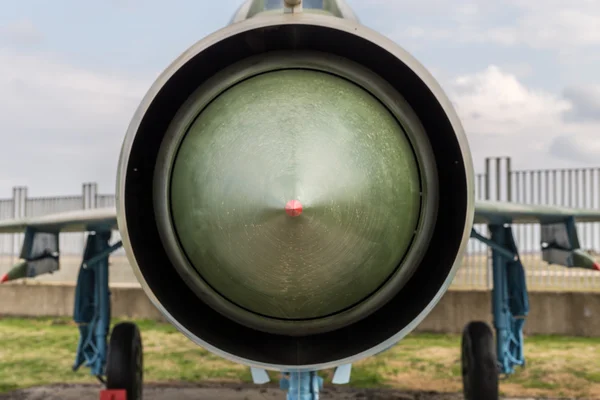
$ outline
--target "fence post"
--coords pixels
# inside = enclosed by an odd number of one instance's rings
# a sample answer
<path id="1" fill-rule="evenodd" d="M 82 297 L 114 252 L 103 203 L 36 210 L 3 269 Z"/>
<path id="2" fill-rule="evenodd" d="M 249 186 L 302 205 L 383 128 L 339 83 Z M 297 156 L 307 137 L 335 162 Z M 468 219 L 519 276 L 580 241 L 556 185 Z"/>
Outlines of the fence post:
<path id="1" fill-rule="evenodd" d="M 27 213 L 27 196 L 28 188 L 23 186 L 13 187 L 12 210 L 13 218 L 16 219 L 25 217 Z M 22 242 L 22 238 L 23 234 L 12 234 L 11 237 L 11 265 L 15 262 L 19 255 Z"/>
<path id="2" fill-rule="evenodd" d="M 82 183 L 82 209 L 85 210 L 89 209 L 96 208 L 97 194 L 97 183 Z M 88 234 L 86 231 L 81 234 L 82 239 L 81 246 L 82 251 L 84 250 Z"/>
<path id="3" fill-rule="evenodd" d="M 90 209 L 97 208 L 97 183 L 84 183 L 82 187 L 82 207 L 85 211 L 85 209 Z"/>
<path id="4" fill-rule="evenodd" d="M 485 200 L 506 201 L 513 201 L 512 188 L 512 174 L 511 157 L 487 157 L 485 160 Z M 494 194 L 491 193 L 492 185 L 494 186 L 495 190 Z M 494 167 L 495 171 L 492 171 L 492 161 L 494 161 Z M 495 182 L 491 183 L 494 176 Z"/>
<path id="5" fill-rule="evenodd" d="M 512 186 L 512 163 L 510 157 L 485 157 L 485 191 L 484 198 L 485 200 L 506 201 L 510 202 L 513 201 Z M 488 254 L 485 273 L 486 275 L 486 285 L 488 289 L 491 289 L 493 285 L 491 267 L 490 251 L 488 248 Z M 495 193 L 491 193 L 492 185 L 495 189 Z M 493 177 L 496 182 L 491 182 Z M 492 161 L 494 165 L 492 169 Z M 494 167 L 495 171 L 491 171 Z M 504 160 L 504 164 L 501 162 Z"/>
<path id="6" fill-rule="evenodd" d="M 491 158 L 487 157 L 485 160 L 485 176 L 484 174 L 485 187 L 484 200 L 490 200 L 490 168 Z"/>
<path id="7" fill-rule="evenodd" d="M 513 201 L 512 188 L 512 165 L 511 167 L 512 162 L 511 157 L 507 157 L 506 160 L 506 181 L 507 199 L 508 203 Z"/>

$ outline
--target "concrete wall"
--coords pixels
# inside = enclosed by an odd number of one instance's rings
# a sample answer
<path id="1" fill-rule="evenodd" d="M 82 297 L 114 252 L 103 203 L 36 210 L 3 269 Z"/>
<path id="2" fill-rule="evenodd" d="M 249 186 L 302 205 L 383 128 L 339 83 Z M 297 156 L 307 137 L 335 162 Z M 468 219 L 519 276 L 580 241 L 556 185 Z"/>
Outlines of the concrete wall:
<path id="1" fill-rule="evenodd" d="M 600 293 L 570 292 L 529 292 L 530 311 L 525 324 L 525 334 L 541 334 L 596 337 L 600 335 Z M 418 328 L 419 331 L 442 333 L 460 333 L 467 323 L 474 320 L 485 321 L 492 324 L 491 303 L 491 293 L 482 291 L 448 291 L 439 303 Z"/>
<path id="2" fill-rule="evenodd" d="M 572 336 L 600 336 L 600 293 L 562 292 L 531 292 L 530 297 L 530 312 L 525 327 L 525 334 L 556 334 Z M 0 286 L 0 316 L 71 316 L 73 311 L 74 285 L 46 284 L 12 284 Z M 457 291 L 453 290 L 446 293 L 438 305 L 416 330 L 423 332 L 450 333 L 461 333 L 464 326 L 470 321 L 477 320 L 492 322 L 491 311 L 491 297 L 489 292 L 477 291 Z M 112 295 L 113 317 L 152 319 L 164 320 L 160 314 L 138 286 L 117 286 L 111 288 Z"/>
<path id="3" fill-rule="evenodd" d="M 41 284 L 16 284 L 0 285 L 0 316 L 39 317 L 60 317 L 73 315 L 75 286 L 66 284 L 45 283 Z M 164 320 L 159 312 L 152 304 L 139 286 L 129 285 L 111 287 L 112 316 L 118 318 L 149 319 Z"/>

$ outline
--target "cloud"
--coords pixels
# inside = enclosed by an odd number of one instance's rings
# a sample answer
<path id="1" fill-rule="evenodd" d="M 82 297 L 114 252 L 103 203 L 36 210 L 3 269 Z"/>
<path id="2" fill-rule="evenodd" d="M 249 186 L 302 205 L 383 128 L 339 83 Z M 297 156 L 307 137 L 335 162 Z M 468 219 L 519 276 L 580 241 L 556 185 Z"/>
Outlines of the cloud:
<path id="1" fill-rule="evenodd" d="M 532 89 L 526 86 L 514 75 L 507 72 L 496 66 L 490 66 L 481 72 L 456 77 L 441 83 L 455 105 L 469 139 L 476 165 L 481 165 L 485 157 L 502 155 L 511 156 L 520 168 L 540 168 L 594 164 L 600 153 L 600 143 L 598 136 L 600 129 L 600 121 L 585 124 L 564 117 L 571 114 L 577 115 L 592 108 L 583 108 L 585 100 L 573 101 L 573 96 L 558 96 L 546 91 Z"/>
<path id="2" fill-rule="evenodd" d="M 26 54 L 0 48 L 0 107 L 3 111 L 0 115 L 0 127 L 4 138 L 9 138 L 10 145 L 0 146 L 0 181 L 9 181 L 19 185 L 30 185 L 34 194 L 73 193 L 85 181 L 99 181 L 102 191 L 113 192 L 119 151 L 127 127 L 136 107 L 152 81 L 141 77 L 117 76 L 99 71 L 89 71 L 64 63 L 52 55 L 39 53 Z M 2 198 L 10 190 L 3 185 Z"/>
<path id="3" fill-rule="evenodd" d="M 563 92 L 563 96 L 571 102 L 573 106 L 572 109 L 565 114 L 566 119 L 573 121 L 600 121 L 600 85 L 594 86 L 582 86 L 566 88 Z M 598 132 L 599 139 L 598 140 L 600 143 L 600 132 Z"/>
<path id="4" fill-rule="evenodd" d="M 560 120 L 561 113 L 571 109 L 570 103 L 547 92 L 533 90 L 526 87 L 513 75 L 503 71 L 498 67 L 492 65 L 483 71 L 475 74 L 456 77 L 447 85 L 450 95 L 454 101 L 468 131 L 477 132 L 482 135 L 495 134 L 507 137 L 520 135 L 534 128 L 544 128 L 549 129 Z"/>

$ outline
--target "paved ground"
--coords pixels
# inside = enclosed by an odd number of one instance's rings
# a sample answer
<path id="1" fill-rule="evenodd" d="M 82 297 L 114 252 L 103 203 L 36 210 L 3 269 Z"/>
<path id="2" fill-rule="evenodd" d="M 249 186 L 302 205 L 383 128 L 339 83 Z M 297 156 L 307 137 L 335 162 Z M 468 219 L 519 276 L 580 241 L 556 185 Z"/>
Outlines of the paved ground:
<path id="1" fill-rule="evenodd" d="M 147 385 L 144 392 L 144 400 L 165 400 L 169 399 L 186 400 L 285 400 L 284 394 L 274 387 L 257 387 L 252 385 L 229 384 L 225 385 L 213 384 L 211 385 Z M 405 393 L 391 390 L 373 389 L 355 389 L 339 387 L 329 387 L 320 396 L 320 400 L 462 400 L 462 396 L 457 394 L 413 393 Z M 53 385 L 19 391 L 8 394 L 0 395 L 0 400 L 99 400 L 99 386 L 89 385 Z M 536 400 L 534 399 L 510 399 L 514 400 Z"/>

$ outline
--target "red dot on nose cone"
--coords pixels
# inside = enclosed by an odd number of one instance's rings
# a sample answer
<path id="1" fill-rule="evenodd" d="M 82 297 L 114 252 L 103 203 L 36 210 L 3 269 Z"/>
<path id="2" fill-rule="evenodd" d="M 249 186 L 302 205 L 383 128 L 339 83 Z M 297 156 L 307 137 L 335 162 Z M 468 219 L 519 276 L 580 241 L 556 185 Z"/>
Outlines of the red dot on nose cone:
<path id="1" fill-rule="evenodd" d="M 303 207 L 302 209 L 302 204 L 297 200 L 291 200 L 286 204 L 285 209 L 286 212 L 289 216 L 294 217 L 298 216 L 302 213 Z"/>

